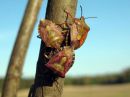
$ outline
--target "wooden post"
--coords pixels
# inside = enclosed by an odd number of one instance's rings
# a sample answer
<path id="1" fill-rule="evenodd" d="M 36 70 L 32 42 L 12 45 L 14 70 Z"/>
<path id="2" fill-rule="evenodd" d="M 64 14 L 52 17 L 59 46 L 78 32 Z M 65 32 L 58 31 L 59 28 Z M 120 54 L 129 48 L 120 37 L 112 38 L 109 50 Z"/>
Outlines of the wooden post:
<path id="1" fill-rule="evenodd" d="M 32 33 L 37 17 L 42 1 L 43 0 L 28 0 L 27 8 L 26 8 L 22 23 L 19 30 L 18 34 L 13 50 L 10 60 L 8 67 L 8 68 L 4 84 L 3 86 L 2 97 L 16 97 L 17 92 L 19 85 L 21 74 L 22 70 L 25 57 L 29 43 Z"/>
<path id="2" fill-rule="evenodd" d="M 58 77 L 57 79 L 54 73 L 46 68 L 45 65 L 47 61 L 43 54 L 44 54 L 45 51 L 49 52 L 53 49 L 49 48 L 47 48 L 43 42 L 41 42 L 41 46 L 40 50 L 39 57 L 37 64 L 36 74 L 35 78 L 35 82 L 30 92 L 32 93 L 28 95 L 30 96 L 28 97 L 61 97 L 63 89 L 64 82 L 64 78 L 63 78 Z M 77 0 L 48 0 L 47 11 L 46 15 L 46 19 L 48 19 L 56 23 L 56 24 L 63 23 L 65 21 L 66 17 L 66 12 L 65 14 L 64 10 L 68 9 L 72 15 L 73 16 L 75 16 L 76 8 L 77 4 Z M 56 79 L 56 82 L 55 80 Z"/>

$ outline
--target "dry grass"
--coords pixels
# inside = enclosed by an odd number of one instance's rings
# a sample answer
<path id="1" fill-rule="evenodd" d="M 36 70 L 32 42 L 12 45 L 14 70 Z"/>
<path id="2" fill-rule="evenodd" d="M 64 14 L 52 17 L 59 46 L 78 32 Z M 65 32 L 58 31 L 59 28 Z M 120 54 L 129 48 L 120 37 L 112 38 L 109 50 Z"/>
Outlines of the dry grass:
<path id="1" fill-rule="evenodd" d="M 64 92 L 62 97 L 130 97 L 130 84 L 123 84 L 121 85 L 115 85 L 99 86 L 65 86 L 64 88 Z M 18 97 L 27 97 L 28 91 L 29 90 L 20 90 L 18 94 Z"/>
<path id="2" fill-rule="evenodd" d="M 86 86 L 70 87 L 65 87 L 63 97 L 130 97 L 130 84 L 126 84 L 124 85 L 115 85 L 111 86 L 113 85 L 109 86 Z"/>

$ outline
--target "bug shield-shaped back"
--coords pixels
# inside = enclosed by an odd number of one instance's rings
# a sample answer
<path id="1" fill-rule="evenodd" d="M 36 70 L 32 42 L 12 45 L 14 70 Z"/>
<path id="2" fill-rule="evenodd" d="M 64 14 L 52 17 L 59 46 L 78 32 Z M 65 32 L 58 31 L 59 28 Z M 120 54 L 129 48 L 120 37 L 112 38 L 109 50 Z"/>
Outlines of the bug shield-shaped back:
<path id="1" fill-rule="evenodd" d="M 63 77 L 64 79 L 66 72 L 67 74 L 67 72 L 72 66 L 73 62 L 74 58 L 73 60 L 74 56 L 73 58 L 74 54 L 74 50 L 72 48 L 68 47 L 64 47 L 63 50 L 62 50 L 58 53 L 53 56 L 49 61 L 47 64 L 45 64 L 48 68 L 52 70 L 61 77 Z"/>
<path id="2" fill-rule="evenodd" d="M 61 44 L 64 39 L 64 38 L 61 32 L 63 30 L 61 28 L 51 21 L 47 20 L 41 20 L 39 26 L 38 31 L 39 29 L 39 33 L 42 39 L 48 48 L 49 47 L 59 49 L 60 49 Z"/>
<path id="3" fill-rule="evenodd" d="M 66 23 L 65 23 L 68 28 L 69 26 L 70 31 L 71 43 L 71 45 L 75 50 L 81 47 L 85 41 L 87 37 L 88 33 L 90 29 L 89 26 L 85 23 L 85 19 L 82 15 L 81 18 L 75 18 L 67 11 L 65 11 L 67 15 L 67 18 L 68 18 L 72 19 L 72 23 L 68 23 L 68 22 L 66 18 Z"/>

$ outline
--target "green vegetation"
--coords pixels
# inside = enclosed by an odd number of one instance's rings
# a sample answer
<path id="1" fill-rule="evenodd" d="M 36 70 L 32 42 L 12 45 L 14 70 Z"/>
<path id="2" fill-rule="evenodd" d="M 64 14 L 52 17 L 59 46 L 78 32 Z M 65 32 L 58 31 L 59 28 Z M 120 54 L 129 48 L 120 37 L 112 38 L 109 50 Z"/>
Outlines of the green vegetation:
<path id="1" fill-rule="evenodd" d="M 101 85 L 106 84 L 114 84 L 129 83 L 130 81 L 130 68 L 121 73 L 117 74 L 104 75 L 100 76 L 88 77 L 83 76 L 85 77 L 79 77 L 71 78 L 73 77 L 66 78 L 65 83 L 67 85 L 86 85 L 99 84 L 103 84 Z"/>
<path id="2" fill-rule="evenodd" d="M 67 77 L 65 80 L 65 85 L 91 85 L 98 84 L 102 85 L 109 84 L 115 84 L 126 83 L 130 83 L 130 68 L 128 69 L 123 72 L 119 74 L 104 75 L 100 76 L 90 77 L 84 77 L 86 76 L 82 77 Z M 33 83 L 33 79 L 23 79 L 21 80 L 20 89 L 29 88 Z M 3 80 L 4 79 L 0 79 L 0 89 L 2 88 Z"/>

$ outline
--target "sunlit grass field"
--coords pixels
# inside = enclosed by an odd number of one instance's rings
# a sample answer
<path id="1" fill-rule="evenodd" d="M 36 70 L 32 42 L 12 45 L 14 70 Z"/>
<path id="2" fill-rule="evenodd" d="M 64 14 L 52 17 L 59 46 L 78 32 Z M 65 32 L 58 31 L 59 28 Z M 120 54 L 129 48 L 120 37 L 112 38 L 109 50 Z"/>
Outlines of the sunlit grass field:
<path id="1" fill-rule="evenodd" d="M 107 85 L 103 86 L 99 85 L 87 86 L 65 86 L 64 89 L 63 96 L 61 97 L 130 97 L 130 84 L 121 84 L 119 85 Z M 28 91 L 29 90 L 20 90 L 18 94 L 18 97 L 27 97 Z"/>

